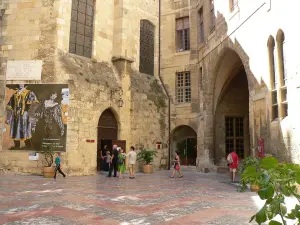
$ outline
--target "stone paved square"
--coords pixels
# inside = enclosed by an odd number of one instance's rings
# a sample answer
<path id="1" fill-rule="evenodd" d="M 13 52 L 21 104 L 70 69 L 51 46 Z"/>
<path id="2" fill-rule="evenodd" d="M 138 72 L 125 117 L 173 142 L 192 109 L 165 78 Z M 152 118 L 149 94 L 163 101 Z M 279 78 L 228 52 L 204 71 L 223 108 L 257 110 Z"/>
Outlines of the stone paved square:
<path id="1" fill-rule="evenodd" d="M 209 225 L 220 224 L 236 224 L 240 225 L 248 224 L 249 218 L 255 213 L 257 209 L 253 200 L 254 193 L 249 192 L 241 193 L 237 192 L 236 186 L 230 184 L 227 174 L 219 174 L 211 173 L 205 174 L 194 171 L 184 171 L 184 178 L 169 178 L 170 171 L 158 171 L 151 174 L 139 173 L 133 181 L 127 177 L 123 179 L 115 178 L 107 178 L 104 173 L 94 176 L 58 178 L 56 181 L 38 176 L 8 175 L 1 176 L 0 185 L 0 224 L 37 225 L 97 224 L 106 225 L 122 225 L 181 224 L 205 224 Z"/>

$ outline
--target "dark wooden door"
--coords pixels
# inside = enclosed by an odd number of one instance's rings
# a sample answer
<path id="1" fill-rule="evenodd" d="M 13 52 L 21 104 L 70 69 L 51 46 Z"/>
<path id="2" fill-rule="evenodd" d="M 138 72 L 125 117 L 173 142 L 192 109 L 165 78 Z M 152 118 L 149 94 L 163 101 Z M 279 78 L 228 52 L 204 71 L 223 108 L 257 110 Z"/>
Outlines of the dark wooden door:
<path id="1" fill-rule="evenodd" d="M 124 140 L 113 140 L 112 143 L 112 145 L 117 145 L 117 146 L 122 148 L 126 154 L 126 141 Z"/>
<path id="2" fill-rule="evenodd" d="M 100 117 L 98 124 L 98 132 L 97 153 L 97 171 L 101 170 L 102 163 L 102 159 L 101 156 L 105 154 L 104 145 L 108 145 L 107 146 L 110 151 L 111 149 L 112 140 L 114 140 L 118 139 L 118 124 L 116 119 L 113 113 L 110 109 L 108 109 L 104 111 Z"/>

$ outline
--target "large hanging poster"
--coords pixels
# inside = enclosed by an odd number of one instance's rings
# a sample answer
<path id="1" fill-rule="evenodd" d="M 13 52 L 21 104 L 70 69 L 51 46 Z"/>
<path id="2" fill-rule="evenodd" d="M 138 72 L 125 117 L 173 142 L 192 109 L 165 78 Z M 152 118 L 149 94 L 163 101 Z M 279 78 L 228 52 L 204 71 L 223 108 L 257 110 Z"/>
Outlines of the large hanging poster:
<path id="1" fill-rule="evenodd" d="M 67 84 L 20 84 L 16 85 L 6 85 L 6 116 L 3 148 L 14 150 L 34 150 L 38 151 L 51 146 L 53 150 L 60 151 L 66 151 L 66 145 L 67 121 L 67 116 L 69 100 L 69 89 Z"/>

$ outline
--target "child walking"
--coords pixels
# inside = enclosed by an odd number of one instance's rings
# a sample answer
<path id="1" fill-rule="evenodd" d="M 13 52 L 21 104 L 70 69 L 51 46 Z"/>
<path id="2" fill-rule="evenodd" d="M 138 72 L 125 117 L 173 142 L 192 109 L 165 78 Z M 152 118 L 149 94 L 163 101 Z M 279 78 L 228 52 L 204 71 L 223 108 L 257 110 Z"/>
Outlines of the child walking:
<path id="1" fill-rule="evenodd" d="M 111 158 L 112 158 L 110 154 L 110 151 L 106 151 L 106 156 L 102 157 L 106 160 L 105 161 L 104 171 L 109 171 L 111 162 Z"/>
<path id="2" fill-rule="evenodd" d="M 60 153 L 56 153 L 55 156 L 56 156 L 55 161 L 56 166 L 55 169 L 54 174 L 54 178 L 56 181 L 56 177 L 57 171 L 62 174 L 65 179 L 66 175 L 61 171 L 60 166 L 60 161 L 61 163 L 60 157 Z"/>

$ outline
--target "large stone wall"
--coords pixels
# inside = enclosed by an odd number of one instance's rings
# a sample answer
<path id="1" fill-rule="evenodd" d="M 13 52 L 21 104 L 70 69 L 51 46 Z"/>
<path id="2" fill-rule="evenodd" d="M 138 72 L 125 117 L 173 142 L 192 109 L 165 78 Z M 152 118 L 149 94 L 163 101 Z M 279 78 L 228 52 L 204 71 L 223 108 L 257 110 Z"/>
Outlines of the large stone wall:
<path id="1" fill-rule="evenodd" d="M 63 169 L 70 175 L 87 175 L 96 173 L 97 156 L 97 131 L 98 121 L 103 111 L 109 108 L 113 111 L 119 124 L 119 130 L 118 139 L 126 141 L 128 151 L 130 146 L 143 147 L 155 149 L 157 141 L 164 143 L 164 148 L 159 153 L 154 163 L 154 169 L 160 168 L 160 158 L 166 154 L 167 132 L 166 98 L 161 85 L 155 76 L 150 76 L 138 73 L 139 63 L 139 25 L 141 19 L 149 19 L 157 28 L 158 20 L 158 4 L 154 1 L 150 1 L 138 3 L 134 1 L 96 2 L 95 8 L 94 35 L 92 59 L 68 54 L 71 10 L 71 3 L 64 1 L 47 1 L 34 0 L 25 2 L 12 1 L 4 1 L 5 13 L 1 21 L 1 31 L 3 35 L 1 39 L 1 71 L 0 76 L 1 94 L 0 121 L 1 129 L 5 118 L 4 98 L 5 83 L 21 83 L 21 81 L 5 81 L 6 60 L 29 60 L 36 59 L 43 60 L 42 79 L 39 83 L 61 83 L 68 84 L 70 89 L 70 102 L 68 114 L 67 149 L 62 155 Z M 27 160 L 29 151 L 13 151 L 2 148 L 3 133 L 0 131 L 0 166 L 13 171 L 40 174 L 43 166 L 42 159 L 36 162 Z M 111 90 L 122 88 L 124 104 L 122 108 L 118 106 L 119 95 L 111 95 Z M 157 50 L 155 46 L 155 75 L 157 75 Z M 119 57 L 121 63 L 114 63 L 110 60 Z M 116 53 L 116 49 L 122 49 L 120 53 Z M 96 141 L 87 143 L 87 139 Z M 156 46 L 158 41 L 156 32 Z M 117 4 L 122 4 L 120 8 Z"/>
<path id="2" fill-rule="evenodd" d="M 172 101 L 172 130 L 179 122 L 188 125 L 191 121 L 192 109 L 199 113 L 193 119 L 198 135 L 198 167 L 213 167 L 216 141 L 216 137 L 221 137 L 223 131 L 214 127 L 215 111 L 220 94 L 228 78 L 228 73 L 235 68 L 226 68 L 226 64 L 235 65 L 234 58 L 230 52 L 235 52 L 241 60 L 247 75 L 249 94 L 249 118 L 250 148 L 252 155 L 256 152 L 258 136 L 265 138 L 265 149 L 267 153 L 271 153 L 283 161 L 299 162 L 300 151 L 299 130 L 296 113 L 299 109 L 299 83 L 297 76 L 298 64 L 295 59 L 299 58 L 299 51 L 294 50 L 299 47 L 299 34 L 289 22 L 296 13 L 296 8 L 300 3 L 293 2 L 295 7 L 291 7 L 276 1 L 255 0 L 250 2 L 244 1 L 239 1 L 238 6 L 235 10 L 230 11 L 229 1 L 214 0 L 215 29 L 211 30 L 211 18 L 209 1 L 186 0 L 170 1 L 162 2 L 162 26 L 165 32 L 162 33 L 162 75 L 173 100 L 175 99 L 175 72 L 189 70 L 194 78 L 191 87 L 199 92 L 191 94 L 196 103 L 179 105 Z M 288 79 L 288 117 L 273 121 L 271 117 L 270 81 L 269 62 L 267 44 L 270 34 L 276 39 L 277 33 L 280 28 L 285 34 L 285 66 Z M 177 53 L 175 43 L 176 38 L 175 25 L 176 18 L 190 16 L 190 51 Z M 199 43 L 199 17 L 198 12 L 203 6 L 204 20 L 204 33 L 205 39 L 204 43 Z M 279 19 L 282 14 L 287 15 L 284 19 Z M 203 73 L 200 77 L 199 70 L 201 66 Z M 278 50 L 275 46 L 275 55 Z M 198 103 L 198 110 L 195 108 Z"/>

